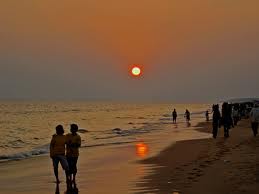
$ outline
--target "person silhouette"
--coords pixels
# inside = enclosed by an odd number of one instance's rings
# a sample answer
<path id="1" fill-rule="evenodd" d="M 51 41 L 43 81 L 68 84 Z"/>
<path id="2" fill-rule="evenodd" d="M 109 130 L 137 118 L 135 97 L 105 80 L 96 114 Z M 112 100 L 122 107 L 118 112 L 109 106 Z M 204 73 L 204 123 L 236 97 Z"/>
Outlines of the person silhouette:
<path id="1" fill-rule="evenodd" d="M 62 125 L 58 125 L 56 128 L 56 134 L 53 135 L 50 144 L 50 156 L 53 162 L 54 174 L 56 178 L 56 183 L 59 184 L 60 182 L 58 172 L 58 168 L 60 162 L 61 164 L 61 165 L 66 174 L 67 183 L 69 180 L 69 168 L 67 160 L 65 154 L 66 137 L 64 134 L 64 130 Z"/>
<path id="2" fill-rule="evenodd" d="M 184 116 L 186 118 L 186 122 L 189 123 L 191 118 L 190 117 L 190 113 L 188 109 L 187 108 Z"/>
<path id="3" fill-rule="evenodd" d="M 255 104 L 250 113 L 250 117 L 252 130 L 254 135 L 254 137 L 256 137 L 258 133 L 259 119 L 259 104 Z"/>
<path id="4" fill-rule="evenodd" d="M 217 104 L 218 105 L 213 105 L 212 110 L 213 108 L 213 119 L 212 123 L 213 127 L 213 133 L 212 131 L 213 135 L 213 138 L 216 138 L 218 133 L 218 129 L 220 124 L 221 115 L 219 109 L 219 105 Z"/>
<path id="5" fill-rule="evenodd" d="M 176 122 L 177 118 L 177 113 L 175 108 L 173 112 L 172 111 L 173 123 L 176 124 L 177 120 Z"/>
<path id="6" fill-rule="evenodd" d="M 208 109 L 205 113 L 206 120 L 208 123 L 209 119 L 209 113 Z"/>
<path id="7" fill-rule="evenodd" d="M 81 137 L 77 134 L 78 130 L 78 126 L 75 124 L 71 124 L 71 130 L 70 128 L 71 133 L 67 134 L 66 137 L 67 144 L 66 155 L 69 167 L 69 170 L 70 178 L 73 182 L 74 184 L 76 181 L 77 167 L 77 163 L 79 155 L 79 149 L 81 146 Z"/>
<path id="8" fill-rule="evenodd" d="M 222 106 L 222 123 L 224 127 L 224 137 L 228 138 L 229 136 L 229 131 L 232 125 L 231 109 L 231 106 L 226 102 L 224 102 Z"/>

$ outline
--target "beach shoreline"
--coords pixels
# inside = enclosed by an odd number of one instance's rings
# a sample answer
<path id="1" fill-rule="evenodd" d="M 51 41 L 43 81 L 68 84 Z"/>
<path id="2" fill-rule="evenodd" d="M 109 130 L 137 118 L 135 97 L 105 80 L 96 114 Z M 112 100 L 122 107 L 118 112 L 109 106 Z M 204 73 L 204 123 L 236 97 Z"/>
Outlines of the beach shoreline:
<path id="1" fill-rule="evenodd" d="M 170 193 L 191 194 L 230 194 L 238 194 L 245 193 L 254 194 L 258 193 L 259 183 L 259 169 L 258 171 L 259 162 L 257 158 L 259 151 L 258 137 L 253 137 L 248 119 L 240 122 L 238 126 L 231 130 L 231 135 L 229 139 L 224 139 L 221 128 L 218 139 L 206 139 L 181 141 L 167 148 L 156 156 L 140 161 L 144 165 L 150 165 L 161 166 L 157 168 L 150 174 L 144 177 L 135 185 L 139 188 L 145 188 L 137 192 L 137 194 L 148 193 L 153 193 L 166 194 Z M 198 123 L 196 130 L 207 133 L 211 133 L 211 122 Z"/>
<path id="2" fill-rule="evenodd" d="M 154 132 L 144 136 L 139 137 L 140 143 L 147 145 L 148 151 L 147 153 L 138 153 L 136 147 L 137 142 L 126 144 L 117 144 L 106 146 L 95 147 L 90 149 L 83 148 L 80 152 L 80 156 L 78 166 L 79 167 L 77 185 L 80 193 L 134 193 L 135 183 L 143 176 L 152 171 L 156 167 L 152 165 L 141 165 L 137 162 L 145 158 L 152 157 L 171 144 L 184 139 L 196 139 L 208 137 L 207 135 L 193 130 L 193 127 L 184 128 L 185 125 L 172 125 L 169 121 L 163 122 L 151 126 L 154 130 Z M 17 160 L 0 162 L 0 182 L 1 192 L 12 194 L 21 193 L 32 194 L 36 192 L 39 193 L 49 193 L 55 192 L 56 188 L 51 159 L 49 158 L 48 154 Z M 62 182 L 59 188 L 60 193 L 66 191 L 66 187 L 64 173 L 60 167 L 60 178 Z M 17 182 L 14 188 L 10 182 Z M 116 181 L 110 178 L 115 177 Z"/>
<path id="3" fill-rule="evenodd" d="M 80 193 L 133 193 L 137 194 L 150 193 L 166 194 L 175 192 L 192 194 L 229 194 L 227 193 L 239 194 L 245 191 L 250 194 L 256 193 L 259 178 L 257 170 L 259 162 L 256 157 L 258 153 L 258 138 L 253 138 L 248 120 L 240 122 L 239 126 L 231 130 L 231 137 L 226 140 L 223 137 L 221 128 L 218 139 L 209 138 L 211 131 L 211 122 L 201 122 L 189 129 L 176 129 L 183 132 L 183 137 L 191 133 L 204 134 L 204 138 L 198 138 L 191 140 L 181 140 L 181 133 L 170 134 L 171 136 L 178 135 L 180 140 L 176 142 L 168 142 L 156 150 L 155 154 L 148 155 L 144 158 L 136 158 L 135 145 L 131 144 L 103 147 L 98 147 L 95 149 L 82 149 L 79 164 L 78 185 Z M 36 192 L 41 193 L 52 193 L 56 191 L 51 161 L 47 155 L 34 157 L 18 161 L 12 161 L 0 163 L 0 176 L 1 188 L 4 193 L 12 194 L 21 193 L 32 194 Z M 62 181 L 60 188 L 61 193 L 66 190 L 66 184 Z M 161 138 L 167 136 L 170 131 L 166 130 Z M 60 170 L 61 179 L 65 181 L 63 172 Z M 14 188 L 10 182 L 17 182 Z M 158 138 L 156 144 L 160 144 Z"/>

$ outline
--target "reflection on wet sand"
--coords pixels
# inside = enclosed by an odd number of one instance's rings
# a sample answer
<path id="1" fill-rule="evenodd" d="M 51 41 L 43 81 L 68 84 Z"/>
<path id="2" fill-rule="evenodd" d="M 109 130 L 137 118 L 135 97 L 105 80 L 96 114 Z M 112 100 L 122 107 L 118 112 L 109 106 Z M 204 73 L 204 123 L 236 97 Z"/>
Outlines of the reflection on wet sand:
<path id="1" fill-rule="evenodd" d="M 141 142 L 141 143 L 136 144 L 136 155 L 139 157 L 146 157 L 148 153 L 148 145 L 144 143 Z"/>

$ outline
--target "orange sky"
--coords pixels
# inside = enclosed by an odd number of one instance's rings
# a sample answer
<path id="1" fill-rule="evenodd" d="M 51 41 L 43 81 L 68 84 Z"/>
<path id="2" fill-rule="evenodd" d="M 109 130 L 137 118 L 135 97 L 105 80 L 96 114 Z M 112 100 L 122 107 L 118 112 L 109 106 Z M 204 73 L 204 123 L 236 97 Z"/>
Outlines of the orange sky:
<path id="1" fill-rule="evenodd" d="M 132 83 L 120 76 L 130 63 L 140 63 L 146 65 L 147 72 L 146 80 L 139 84 L 143 96 L 148 96 L 153 92 L 142 90 L 150 83 L 156 84 L 158 92 L 167 93 L 165 86 L 160 92 L 160 85 L 170 79 L 177 69 L 177 79 L 187 76 L 192 77 L 187 81 L 191 81 L 196 76 L 207 76 L 207 71 L 216 63 L 230 71 L 234 65 L 238 70 L 237 75 L 243 72 L 243 61 L 248 63 L 249 68 L 255 70 L 258 65 L 259 37 L 259 1 L 255 0 L 140 0 L 56 0 L 12 0 L 0 2 L 0 22 L 1 26 L 0 35 L 0 60 L 3 71 L 18 72 L 27 68 L 32 73 L 47 72 L 51 71 L 56 72 L 60 71 L 60 83 L 66 78 L 71 81 L 75 79 L 84 70 L 89 77 L 93 74 L 97 77 L 110 76 L 114 71 L 124 84 L 130 87 Z M 109 85 L 105 86 L 103 91 L 114 90 L 117 94 L 124 90 L 122 85 L 117 85 L 111 81 Z M 12 67 L 4 67 L 10 56 L 12 56 Z M 79 79 L 91 88 L 96 86 L 89 85 L 89 80 Z M 196 74 L 186 73 L 186 69 L 201 72 Z M 76 66 L 78 73 L 71 74 L 71 69 Z M 28 90 L 33 94 L 36 86 L 31 86 Z M 166 97 L 171 98 L 174 94 L 169 92 Z M 95 96 L 103 95 L 101 89 Z M 251 94 L 259 94 L 252 90 Z M 78 91 L 79 96 L 85 96 Z M 104 85 L 97 81 L 97 85 Z M 235 93 L 226 96 L 241 94 Z M 191 88 L 197 88 L 196 84 Z M 49 87 L 45 86 L 47 92 Z M 14 91 L 8 93 L 17 93 Z"/>

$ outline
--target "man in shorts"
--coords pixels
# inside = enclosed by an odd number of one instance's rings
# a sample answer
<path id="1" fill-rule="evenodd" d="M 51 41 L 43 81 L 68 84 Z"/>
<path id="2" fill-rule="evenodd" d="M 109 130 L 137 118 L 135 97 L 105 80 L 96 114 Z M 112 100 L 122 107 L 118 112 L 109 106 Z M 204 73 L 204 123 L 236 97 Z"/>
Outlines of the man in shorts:
<path id="1" fill-rule="evenodd" d="M 56 128 L 56 134 L 53 135 L 52 138 L 50 145 L 50 157 L 51 157 L 53 162 L 54 172 L 56 179 L 56 183 L 59 184 L 60 182 L 58 174 L 58 168 L 60 162 L 61 164 L 61 165 L 66 174 L 66 180 L 68 183 L 69 179 L 69 168 L 67 160 L 65 154 L 66 137 L 64 134 L 64 130 L 62 125 L 58 125 Z"/>

